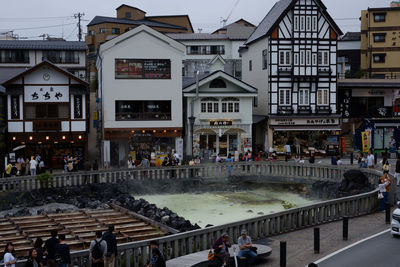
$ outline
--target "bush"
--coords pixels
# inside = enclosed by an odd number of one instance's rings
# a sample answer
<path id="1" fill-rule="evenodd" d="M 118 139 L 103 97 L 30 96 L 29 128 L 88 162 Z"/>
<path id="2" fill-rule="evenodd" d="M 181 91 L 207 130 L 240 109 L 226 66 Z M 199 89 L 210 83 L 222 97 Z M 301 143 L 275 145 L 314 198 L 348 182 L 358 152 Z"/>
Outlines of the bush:
<path id="1" fill-rule="evenodd" d="M 36 176 L 36 179 L 40 182 L 41 186 L 45 187 L 46 188 L 47 188 L 49 184 L 53 182 L 52 176 L 49 172 L 45 172 L 45 173 L 40 174 Z"/>
<path id="2" fill-rule="evenodd" d="M 281 203 L 285 210 L 290 209 L 296 207 L 296 204 L 285 201 L 281 201 Z"/>

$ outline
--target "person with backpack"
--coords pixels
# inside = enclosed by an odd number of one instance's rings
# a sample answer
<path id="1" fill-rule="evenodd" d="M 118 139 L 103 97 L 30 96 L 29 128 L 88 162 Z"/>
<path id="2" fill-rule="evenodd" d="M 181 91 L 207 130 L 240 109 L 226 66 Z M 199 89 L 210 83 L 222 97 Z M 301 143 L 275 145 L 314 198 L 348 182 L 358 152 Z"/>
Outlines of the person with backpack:
<path id="1" fill-rule="evenodd" d="M 106 241 L 102 239 L 102 232 L 97 230 L 95 235 L 96 239 L 91 242 L 90 247 L 90 258 L 92 262 L 92 267 L 104 267 L 104 264 L 105 256 L 107 253 L 107 243 Z"/>
<path id="2" fill-rule="evenodd" d="M 105 261 L 104 263 L 105 267 L 114 267 L 115 265 L 115 259 L 117 255 L 117 242 L 115 234 L 113 234 L 114 228 L 115 230 L 114 225 L 109 225 L 108 229 L 107 231 L 103 233 L 103 240 L 105 240 L 107 244 L 107 252 L 105 256 Z"/>
<path id="3" fill-rule="evenodd" d="M 44 255 L 46 255 L 47 263 L 47 267 L 56 267 L 57 265 L 55 259 L 56 250 L 56 246 L 59 242 L 59 239 L 57 238 L 58 232 L 57 230 L 51 230 L 51 238 L 47 239 L 45 243 L 44 250 Z"/>
<path id="4" fill-rule="evenodd" d="M 70 251 L 69 245 L 65 243 L 65 234 L 61 234 L 60 233 L 59 238 L 60 243 L 56 244 L 56 250 L 55 259 L 58 267 L 66 267 L 71 264 L 71 260 Z"/>

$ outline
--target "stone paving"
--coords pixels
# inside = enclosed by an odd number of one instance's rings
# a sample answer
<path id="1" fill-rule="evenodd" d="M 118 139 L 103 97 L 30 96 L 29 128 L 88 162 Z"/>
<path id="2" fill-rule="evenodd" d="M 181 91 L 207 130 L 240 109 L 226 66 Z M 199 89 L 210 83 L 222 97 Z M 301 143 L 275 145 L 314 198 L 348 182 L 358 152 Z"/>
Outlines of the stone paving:
<path id="1" fill-rule="evenodd" d="M 280 241 L 287 241 L 287 267 L 303 267 L 327 255 L 358 241 L 375 234 L 391 228 L 385 222 L 385 213 L 375 213 L 373 214 L 349 219 L 349 234 L 347 242 L 342 240 L 342 221 L 334 222 L 316 226 L 320 228 L 320 254 L 314 254 L 314 228 L 308 228 L 275 236 L 265 239 L 254 241 L 255 245 L 257 243 L 270 246 L 272 249 L 272 254 L 266 259 L 257 263 L 255 266 L 275 267 L 280 266 Z"/>

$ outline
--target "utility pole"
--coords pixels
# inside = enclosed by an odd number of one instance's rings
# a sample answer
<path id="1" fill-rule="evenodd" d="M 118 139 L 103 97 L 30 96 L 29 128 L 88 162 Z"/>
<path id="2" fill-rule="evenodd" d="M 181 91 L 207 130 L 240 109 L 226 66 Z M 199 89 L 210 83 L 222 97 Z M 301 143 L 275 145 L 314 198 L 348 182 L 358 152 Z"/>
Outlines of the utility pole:
<path id="1" fill-rule="evenodd" d="M 78 38 L 80 42 L 82 40 L 82 36 L 81 21 L 81 17 L 82 17 L 86 14 L 82 13 L 77 13 L 79 14 L 74 14 L 74 18 L 76 19 L 77 17 L 78 21 L 78 25 L 77 23 L 78 29 Z"/>

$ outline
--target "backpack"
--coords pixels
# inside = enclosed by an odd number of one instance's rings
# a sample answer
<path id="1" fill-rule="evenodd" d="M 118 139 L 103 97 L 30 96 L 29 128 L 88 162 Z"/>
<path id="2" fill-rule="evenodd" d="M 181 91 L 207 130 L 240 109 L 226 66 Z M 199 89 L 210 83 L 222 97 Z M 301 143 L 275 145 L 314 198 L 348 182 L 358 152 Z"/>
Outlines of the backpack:
<path id="1" fill-rule="evenodd" d="M 103 239 L 98 242 L 97 240 L 93 240 L 95 241 L 95 244 L 91 252 L 92 252 L 92 258 L 98 260 L 96 259 L 101 259 L 103 256 L 103 251 L 101 245 L 102 240 L 103 242 Z"/>

